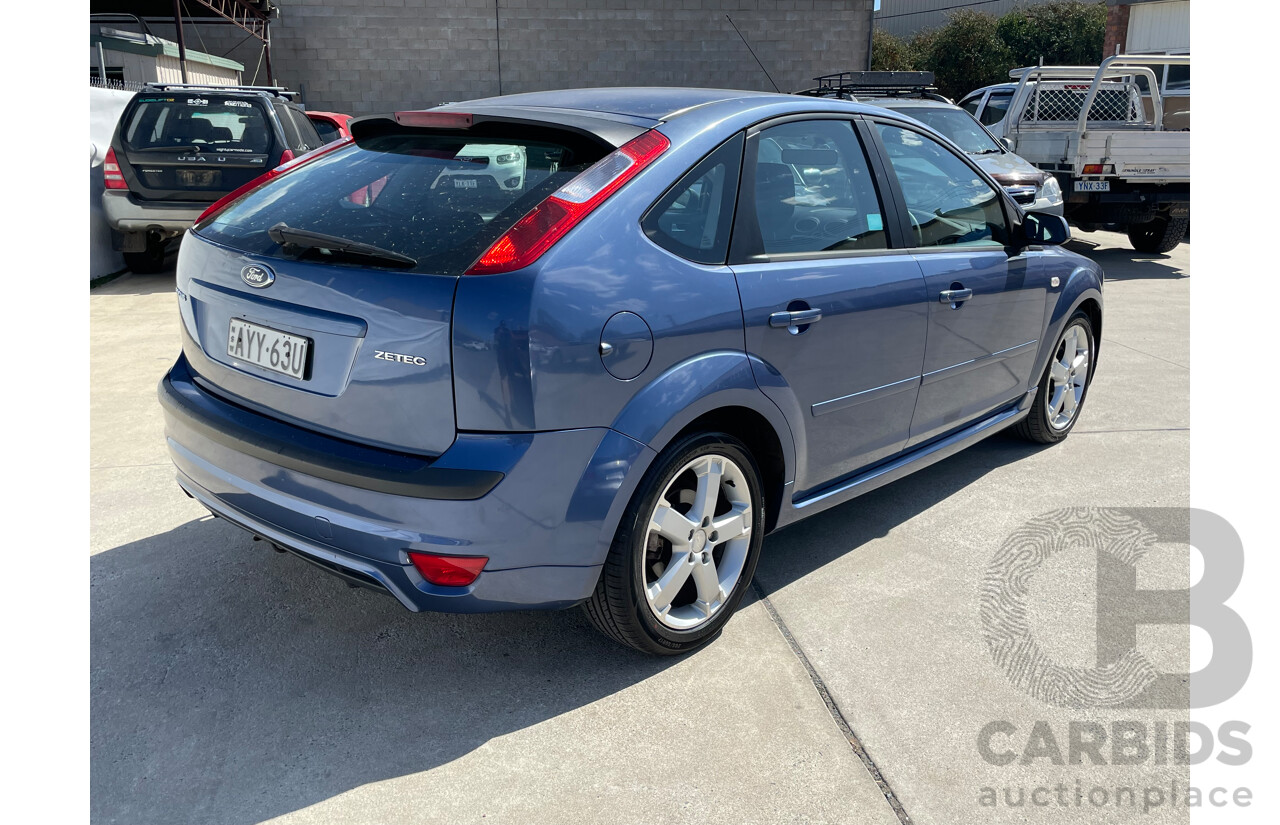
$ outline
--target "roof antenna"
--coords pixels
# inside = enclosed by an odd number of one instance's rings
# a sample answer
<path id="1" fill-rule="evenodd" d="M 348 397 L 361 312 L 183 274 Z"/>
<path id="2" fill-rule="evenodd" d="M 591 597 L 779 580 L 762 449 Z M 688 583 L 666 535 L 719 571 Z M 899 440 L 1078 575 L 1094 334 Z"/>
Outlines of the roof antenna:
<path id="1" fill-rule="evenodd" d="M 745 37 L 742 34 L 730 16 L 726 14 L 726 19 L 728 19 L 731 25 L 758 64 L 761 70 L 769 80 L 776 92 L 781 93 L 779 88 L 767 71 Z"/>

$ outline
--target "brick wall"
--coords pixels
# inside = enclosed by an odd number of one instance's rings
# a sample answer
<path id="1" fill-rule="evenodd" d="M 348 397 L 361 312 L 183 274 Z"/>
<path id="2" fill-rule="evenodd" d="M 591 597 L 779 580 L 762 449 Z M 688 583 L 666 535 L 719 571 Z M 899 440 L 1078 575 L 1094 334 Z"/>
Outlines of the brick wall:
<path id="1" fill-rule="evenodd" d="M 490 96 L 503 93 L 590 86 L 631 85 L 670 85 L 771 90 L 770 84 L 724 15 L 731 15 L 782 92 L 807 87 L 815 75 L 865 67 L 871 0 L 495 0 L 288 0 L 271 26 L 273 66 L 278 82 L 303 91 L 308 108 L 363 114 Z M 234 47 L 244 33 L 225 25 L 185 26 L 187 45 L 245 63 L 244 80 L 248 84 L 259 61 L 259 45 L 252 40 Z M 172 38 L 172 29 L 152 24 L 157 35 Z M 257 82 L 265 83 L 265 69 L 260 69 Z"/>
<path id="2" fill-rule="evenodd" d="M 1109 5 L 1107 9 L 1107 18 L 1104 38 L 1103 59 L 1117 53 L 1117 46 L 1119 53 L 1125 52 L 1130 14 L 1130 5 Z"/>

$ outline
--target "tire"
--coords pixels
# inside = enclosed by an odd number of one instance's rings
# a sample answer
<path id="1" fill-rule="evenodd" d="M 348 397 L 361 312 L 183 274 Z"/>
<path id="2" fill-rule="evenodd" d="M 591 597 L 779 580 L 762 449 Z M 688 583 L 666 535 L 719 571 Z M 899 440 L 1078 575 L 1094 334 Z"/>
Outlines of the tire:
<path id="1" fill-rule="evenodd" d="M 129 270 L 136 274 L 151 274 L 160 272 L 165 268 L 166 246 L 165 241 L 156 241 L 148 238 L 145 250 L 140 252 L 126 252 L 122 253 L 125 263 Z"/>
<path id="2" fill-rule="evenodd" d="M 652 655 L 676 655 L 691 652 L 715 638 L 736 609 L 752 580 L 763 541 L 765 513 L 759 468 L 743 443 L 726 433 L 705 433 L 684 438 L 664 451 L 649 469 L 624 513 L 594 593 L 582 606 L 593 625 L 612 640 Z M 700 491 L 710 490 L 715 468 L 720 469 L 713 502 Z M 733 537 L 721 535 L 726 529 L 737 531 Z M 686 515 L 698 512 L 703 515 L 692 520 Z"/>
<path id="3" fill-rule="evenodd" d="M 1016 434 L 1033 442 L 1044 444 L 1053 444 L 1065 439 L 1075 425 L 1085 401 L 1096 361 L 1096 343 L 1090 319 L 1083 311 L 1077 311 L 1068 321 L 1059 337 L 1058 343 L 1040 380 L 1035 400 L 1029 413 L 1013 428 Z M 1068 351 L 1075 352 L 1074 356 L 1068 358 Z"/>
<path id="4" fill-rule="evenodd" d="M 1134 249 L 1146 253 L 1166 253 L 1172 251 L 1184 239 L 1189 223 L 1189 218 L 1171 218 L 1167 216 L 1160 216 L 1148 222 L 1129 225 L 1128 236 Z"/>

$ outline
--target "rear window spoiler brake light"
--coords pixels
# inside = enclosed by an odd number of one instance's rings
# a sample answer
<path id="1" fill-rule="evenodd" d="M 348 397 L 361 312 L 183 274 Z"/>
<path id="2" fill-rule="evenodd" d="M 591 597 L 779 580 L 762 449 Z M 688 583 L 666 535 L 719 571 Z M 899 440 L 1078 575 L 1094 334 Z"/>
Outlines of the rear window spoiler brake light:
<path id="1" fill-rule="evenodd" d="M 456 129 L 463 130 L 471 128 L 475 121 L 474 115 L 468 113 L 425 111 L 404 111 L 394 113 L 395 122 L 403 126 L 422 128 L 449 129 Z"/>

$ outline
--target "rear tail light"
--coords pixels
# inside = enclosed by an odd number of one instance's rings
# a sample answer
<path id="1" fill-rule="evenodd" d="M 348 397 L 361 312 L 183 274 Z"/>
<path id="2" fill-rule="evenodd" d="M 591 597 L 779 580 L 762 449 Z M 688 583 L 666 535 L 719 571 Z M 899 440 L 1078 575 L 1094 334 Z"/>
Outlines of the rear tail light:
<path id="1" fill-rule="evenodd" d="M 239 187 L 210 205 L 195 221 L 196 226 L 211 218 L 235 201 L 282 175 L 323 155 L 350 144 L 354 141 L 349 137 L 322 146 L 311 151 L 295 157 L 291 150 L 285 149 L 281 156 L 282 163 L 258 177 Z"/>
<path id="2" fill-rule="evenodd" d="M 586 216 L 665 151 L 671 142 L 659 132 L 650 130 L 625 144 L 570 181 L 527 214 L 491 246 L 467 271 L 467 275 L 490 274 L 514 271 L 532 264 Z"/>
<path id="3" fill-rule="evenodd" d="M 128 185 L 124 178 L 118 161 L 113 148 L 109 148 L 103 164 L 104 185 L 106 189 L 127 189 Z"/>
<path id="4" fill-rule="evenodd" d="M 407 553 L 415 568 L 430 583 L 443 586 L 465 586 L 475 582 L 488 560 L 487 556 L 469 557 L 446 556 L 416 552 Z"/>
<path id="5" fill-rule="evenodd" d="M 1112 173 L 1114 170 L 1114 164 L 1087 164 L 1083 166 L 1081 174 L 1086 175 L 1099 175 Z"/>

